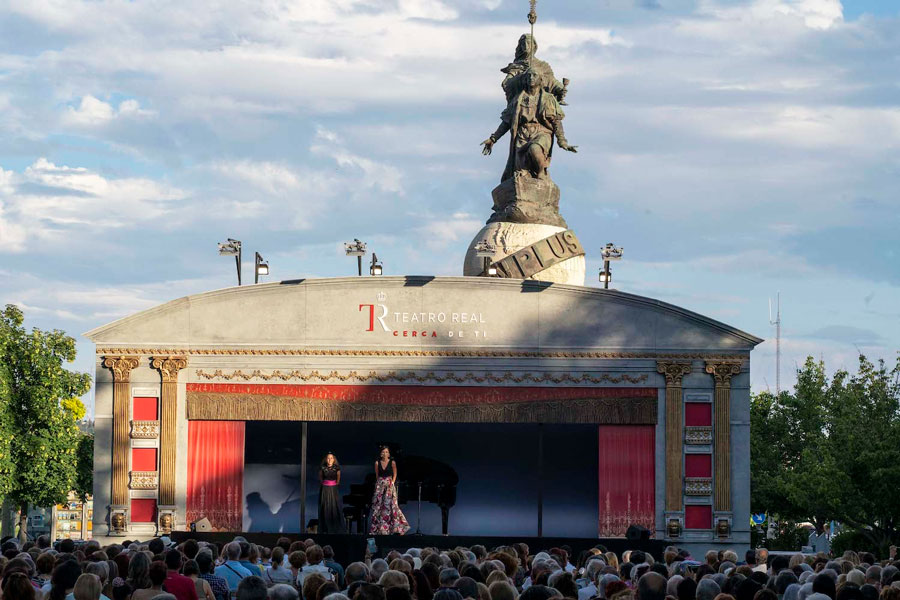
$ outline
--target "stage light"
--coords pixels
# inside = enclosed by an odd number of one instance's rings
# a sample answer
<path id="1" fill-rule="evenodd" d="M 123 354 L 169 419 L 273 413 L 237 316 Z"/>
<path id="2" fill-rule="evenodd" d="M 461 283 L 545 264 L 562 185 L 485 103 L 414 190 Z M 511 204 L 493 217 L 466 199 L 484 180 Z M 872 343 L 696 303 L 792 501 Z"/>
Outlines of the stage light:
<path id="1" fill-rule="evenodd" d="M 239 287 L 242 283 L 241 270 L 241 251 L 242 246 L 240 241 L 230 238 L 228 238 L 226 242 L 218 243 L 218 251 L 221 256 L 234 256 L 236 261 L 237 274 Z"/>
<path id="2" fill-rule="evenodd" d="M 474 247 L 476 257 L 483 258 L 483 268 L 481 276 L 487 276 L 492 277 L 497 276 L 497 268 L 491 264 L 496 250 L 495 246 L 486 240 L 480 240 Z"/>
<path id="3" fill-rule="evenodd" d="M 608 243 L 601 251 L 601 257 L 604 262 L 599 276 L 600 282 L 604 284 L 604 289 L 608 289 L 610 281 L 612 280 L 610 265 L 611 261 L 622 259 L 624 249 L 621 247 L 617 247 L 612 243 Z"/>
<path id="4" fill-rule="evenodd" d="M 381 276 L 383 273 L 383 269 L 381 263 L 379 263 L 377 259 L 377 255 L 373 252 L 372 256 L 372 260 L 370 268 L 370 276 Z"/>
<path id="5" fill-rule="evenodd" d="M 354 239 L 354 241 L 345 243 L 344 244 L 345 251 L 347 256 L 356 257 L 358 264 L 358 275 L 362 276 L 362 258 L 366 253 L 366 243 L 361 241 L 358 239 Z"/>
<path id="6" fill-rule="evenodd" d="M 255 282 L 253 283 L 258 283 L 260 275 L 269 275 L 269 266 L 267 262 L 262 257 L 259 252 L 255 252 Z"/>

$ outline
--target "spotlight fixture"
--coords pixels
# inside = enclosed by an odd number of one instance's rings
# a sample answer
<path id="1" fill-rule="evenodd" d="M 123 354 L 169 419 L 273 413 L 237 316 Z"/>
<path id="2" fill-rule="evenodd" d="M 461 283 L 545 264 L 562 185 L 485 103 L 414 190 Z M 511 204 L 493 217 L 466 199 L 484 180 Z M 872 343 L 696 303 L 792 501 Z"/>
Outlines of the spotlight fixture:
<path id="1" fill-rule="evenodd" d="M 356 257 L 358 264 L 358 275 L 362 277 L 362 257 L 367 253 L 366 248 L 366 243 L 355 238 L 353 242 L 344 243 L 345 252 L 347 256 Z"/>
<path id="2" fill-rule="evenodd" d="M 601 251 L 601 257 L 603 260 L 603 266 L 600 272 L 599 277 L 600 282 L 604 284 L 604 289 L 608 289 L 610 281 L 612 280 L 610 265 L 610 261 L 622 259 L 624 248 L 620 247 L 616 247 L 613 243 L 608 243 Z"/>
<path id="3" fill-rule="evenodd" d="M 238 282 L 239 287 L 242 283 L 241 279 L 241 242 L 234 239 L 228 238 L 226 242 L 218 243 L 218 249 L 219 255 L 226 256 L 235 256 Z"/>
<path id="4" fill-rule="evenodd" d="M 497 269 L 492 264 L 492 260 L 496 250 L 495 246 L 486 240 L 483 239 L 476 243 L 474 247 L 476 257 L 483 258 L 483 270 L 480 276 L 487 277 L 493 277 L 497 276 Z"/>
<path id="5" fill-rule="evenodd" d="M 372 257 L 372 261 L 370 267 L 370 276 L 381 276 L 383 273 L 383 268 L 381 263 L 377 261 L 377 256 L 373 251 Z"/>
<path id="6" fill-rule="evenodd" d="M 261 256 L 259 252 L 255 252 L 255 279 L 254 283 L 259 283 L 259 275 L 269 275 L 269 267 L 268 262 L 264 261 L 263 257 Z"/>

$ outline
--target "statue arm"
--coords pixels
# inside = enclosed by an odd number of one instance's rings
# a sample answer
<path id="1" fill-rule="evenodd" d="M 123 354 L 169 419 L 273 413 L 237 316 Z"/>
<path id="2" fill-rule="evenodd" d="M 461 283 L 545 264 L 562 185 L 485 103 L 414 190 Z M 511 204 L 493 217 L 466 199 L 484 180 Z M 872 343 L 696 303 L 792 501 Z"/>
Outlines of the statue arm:
<path id="1" fill-rule="evenodd" d="M 494 133 L 491 134 L 488 139 L 484 140 L 481 144 L 483 147 L 483 155 L 490 155 L 494 144 L 508 131 L 510 130 L 510 125 L 507 120 L 503 120 Z"/>
<path id="2" fill-rule="evenodd" d="M 577 152 L 577 146 L 573 146 L 569 144 L 566 138 L 562 123 L 562 119 L 555 119 L 553 122 L 553 128 L 557 141 L 558 146 L 563 149 L 572 152 Z"/>

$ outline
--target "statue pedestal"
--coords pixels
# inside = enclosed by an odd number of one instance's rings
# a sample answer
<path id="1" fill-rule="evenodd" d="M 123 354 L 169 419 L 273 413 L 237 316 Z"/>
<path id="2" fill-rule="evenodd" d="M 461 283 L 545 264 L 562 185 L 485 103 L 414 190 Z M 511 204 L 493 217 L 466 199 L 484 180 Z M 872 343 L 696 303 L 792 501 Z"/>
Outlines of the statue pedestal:
<path id="1" fill-rule="evenodd" d="M 487 223 L 507 222 L 511 223 L 552 225 L 564 229 L 568 227 L 565 221 L 558 213 L 560 194 L 558 186 L 549 178 L 542 179 L 534 178 L 523 172 L 517 172 L 513 177 L 504 181 L 493 190 L 494 211 Z"/>
<path id="2" fill-rule="evenodd" d="M 520 250 L 552 235 L 566 230 L 566 227 L 535 223 L 504 222 L 490 222 L 482 228 L 469 245 L 466 255 L 463 275 L 468 276 L 479 276 L 483 271 L 484 259 L 476 256 L 474 245 L 483 240 L 492 244 L 495 249 L 491 262 L 496 262 Z M 532 280 L 569 284 L 583 286 L 585 279 L 585 257 L 581 255 L 572 257 L 551 266 L 529 277 Z"/>

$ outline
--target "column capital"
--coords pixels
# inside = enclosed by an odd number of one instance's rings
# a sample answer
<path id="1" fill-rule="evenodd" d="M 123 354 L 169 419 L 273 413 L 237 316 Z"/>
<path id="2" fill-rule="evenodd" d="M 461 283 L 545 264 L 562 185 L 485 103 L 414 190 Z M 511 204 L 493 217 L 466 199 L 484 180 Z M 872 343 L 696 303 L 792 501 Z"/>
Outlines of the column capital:
<path id="1" fill-rule="evenodd" d="M 109 369 L 113 372 L 114 382 L 119 383 L 128 382 L 130 379 L 130 372 L 139 365 L 139 357 L 135 356 L 104 356 L 102 363 L 104 367 Z"/>
<path id="2" fill-rule="evenodd" d="M 180 370 L 186 367 L 187 363 L 186 357 L 182 356 L 165 356 L 161 357 L 151 357 L 151 366 L 160 372 L 163 382 L 176 382 Z"/>
<path id="3" fill-rule="evenodd" d="M 665 376 L 667 387 L 672 386 L 681 386 L 683 376 L 689 374 L 692 369 L 692 365 L 690 361 L 657 361 L 657 371 Z"/>
<path id="4" fill-rule="evenodd" d="M 714 376 L 716 386 L 730 386 L 731 378 L 741 372 L 742 360 L 740 359 L 730 360 L 706 361 L 705 366 L 705 372 Z"/>

